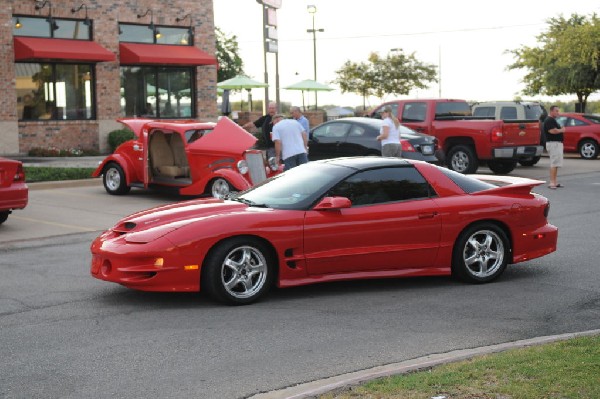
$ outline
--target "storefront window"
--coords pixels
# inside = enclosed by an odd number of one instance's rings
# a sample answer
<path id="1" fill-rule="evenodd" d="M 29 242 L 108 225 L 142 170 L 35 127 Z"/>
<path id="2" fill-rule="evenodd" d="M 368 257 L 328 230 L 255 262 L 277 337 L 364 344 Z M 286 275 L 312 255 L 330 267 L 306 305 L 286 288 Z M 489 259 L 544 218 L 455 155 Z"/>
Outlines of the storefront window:
<path id="1" fill-rule="evenodd" d="M 137 25 L 120 23 L 119 26 L 119 42 L 140 43 L 157 44 L 180 45 L 189 46 L 193 45 L 192 40 L 191 28 L 157 26 L 151 25 Z"/>
<path id="2" fill-rule="evenodd" d="M 15 64 L 18 79 L 16 83 L 17 93 L 17 103 L 20 120 L 85 120 L 94 118 L 93 67 L 88 64 L 18 63 L 17 63 Z"/>
<path id="3" fill-rule="evenodd" d="M 91 20 L 86 24 L 84 20 L 76 20 L 55 18 L 41 17 L 13 16 L 13 36 L 37 37 L 70 39 L 85 40 L 91 40 Z"/>
<path id="4" fill-rule="evenodd" d="M 130 66 L 121 68 L 121 116 L 143 116 L 155 118 L 189 118 L 195 116 L 195 107 L 192 87 L 193 77 L 193 69 L 185 67 L 152 67 Z"/>

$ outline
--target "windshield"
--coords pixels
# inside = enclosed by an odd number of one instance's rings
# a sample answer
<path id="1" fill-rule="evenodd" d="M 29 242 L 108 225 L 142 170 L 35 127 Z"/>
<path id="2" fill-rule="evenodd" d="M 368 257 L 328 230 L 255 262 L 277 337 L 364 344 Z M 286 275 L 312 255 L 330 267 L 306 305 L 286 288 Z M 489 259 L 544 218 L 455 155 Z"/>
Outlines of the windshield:
<path id="1" fill-rule="evenodd" d="M 331 187 L 341 179 L 356 171 L 347 167 L 318 162 L 311 162 L 292 169 L 240 194 L 232 199 L 256 206 L 264 206 L 276 209 L 305 210 L 311 206 Z"/>

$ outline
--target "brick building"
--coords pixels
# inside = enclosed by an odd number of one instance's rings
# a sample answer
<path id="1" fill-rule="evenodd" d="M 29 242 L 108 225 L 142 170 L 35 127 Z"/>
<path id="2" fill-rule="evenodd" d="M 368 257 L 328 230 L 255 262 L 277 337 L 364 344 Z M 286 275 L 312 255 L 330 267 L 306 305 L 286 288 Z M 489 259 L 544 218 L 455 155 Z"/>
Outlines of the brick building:
<path id="1" fill-rule="evenodd" d="M 0 0 L 0 130 L 0 155 L 26 154 L 31 148 L 88 149 L 106 152 L 108 148 L 107 136 L 110 131 L 121 128 L 115 118 L 138 116 L 169 118 L 189 118 L 216 119 L 218 112 L 216 102 L 216 66 L 213 9 L 212 0 L 179 0 L 167 3 L 150 0 Z"/>

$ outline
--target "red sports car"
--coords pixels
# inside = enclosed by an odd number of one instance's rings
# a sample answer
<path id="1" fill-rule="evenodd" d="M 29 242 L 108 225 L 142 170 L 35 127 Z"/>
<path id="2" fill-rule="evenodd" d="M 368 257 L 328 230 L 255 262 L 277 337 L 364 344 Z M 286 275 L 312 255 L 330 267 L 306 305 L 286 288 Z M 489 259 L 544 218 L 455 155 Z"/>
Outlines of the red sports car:
<path id="1" fill-rule="evenodd" d="M 145 119 L 119 119 L 132 130 L 137 138 L 124 143 L 105 159 L 93 173 L 93 177 L 103 176 L 104 187 L 109 194 L 127 194 L 132 187 L 166 186 L 178 188 L 180 195 L 195 195 L 208 194 L 222 199 L 232 191 L 244 190 L 281 171 L 273 158 L 267 162 L 262 151 L 249 149 L 256 143 L 257 139 L 232 121 L 223 117 L 217 124 L 208 122 L 188 121 L 160 121 Z"/>
<path id="2" fill-rule="evenodd" d="M 379 157 L 357 157 L 311 162 L 288 171 L 244 192 L 225 200 L 207 198 L 173 204 L 139 212 L 123 219 L 93 242 L 91 272 L 94 277 L 136 289 L 151 291 L 204 291 L 215 299 L 231 304 L 245 304 L 257 300 L 274 285 L 285 287 L 340 280 L 418 276 L 455 275 L 469 282 L 484 283 L 497 279 L 508 265 L 547 255 L 556 250 L 558 228 L 548 223 L 549 200 L 530 191 L 542 181 L 506 176 L 466 176 L 425 162 Z"/>
<path id="3" fill-rule="evenodd" d="M 22 163 L 18 161 L 0 157 L 0 224 L 4 223 L 14 209 L 21 209 L 25 208 L 28 202 L 28 188 L 25 182 L 25 175 Z"/>
<path id="4" fill-rule="evenodd" d="M 564 135 L 564 152 L 575 152 L 579 153 L 580 157 L 584 159 L 595 159 L 599 156 L 600 149 L 599 145 L 600 141 L 600 116 L 577 113 L 561 113 L 557 120 L 561 126 L 566 128 Z"/>

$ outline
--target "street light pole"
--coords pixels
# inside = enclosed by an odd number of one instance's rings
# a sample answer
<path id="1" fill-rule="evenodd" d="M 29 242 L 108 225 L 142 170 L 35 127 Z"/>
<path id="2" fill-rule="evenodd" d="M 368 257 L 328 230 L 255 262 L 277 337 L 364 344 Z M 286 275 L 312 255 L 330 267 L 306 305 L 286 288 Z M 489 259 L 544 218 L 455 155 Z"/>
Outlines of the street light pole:
<path id="1" fill-rule="evenodd" d="M 317 81 L 317 62 L 316 39 L 316 32 L 324 32 L 324 29 L 315 29 L 315 14 L 317 10 L 315 5 L 308 5 L 307 10 L 312 16 L 312 29 L 307 29 L 307 33 L 312 33 L 313 39 L 313 56 L 314 76 L 314 80 Z M 315 89 L 315 111 L 317 108 L 317 92 Z"/>

